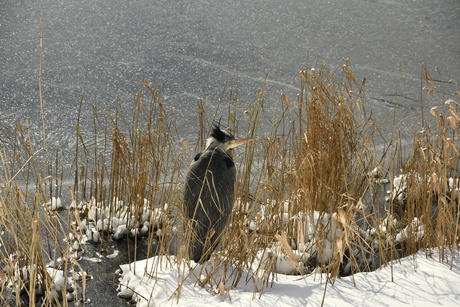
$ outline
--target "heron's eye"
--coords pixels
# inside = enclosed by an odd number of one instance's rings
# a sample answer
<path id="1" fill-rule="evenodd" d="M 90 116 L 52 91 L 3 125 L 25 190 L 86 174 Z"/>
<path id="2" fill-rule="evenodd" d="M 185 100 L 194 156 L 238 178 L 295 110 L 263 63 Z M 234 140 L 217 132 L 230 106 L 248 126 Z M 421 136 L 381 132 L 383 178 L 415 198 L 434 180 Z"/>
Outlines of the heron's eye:
<path id="1" fill-rule="evenodd" d="M 199 153 L 195 155 L 194 160 L 194 161 L 198 161 L 201 156 L 201 153 Z"/>

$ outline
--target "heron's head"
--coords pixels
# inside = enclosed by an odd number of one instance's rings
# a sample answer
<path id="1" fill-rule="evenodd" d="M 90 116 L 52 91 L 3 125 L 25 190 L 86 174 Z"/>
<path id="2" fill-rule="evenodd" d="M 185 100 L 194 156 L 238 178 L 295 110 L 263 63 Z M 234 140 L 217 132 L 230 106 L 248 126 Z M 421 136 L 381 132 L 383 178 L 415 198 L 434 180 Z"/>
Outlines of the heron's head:
<path id="1" fill-rule="evenodd" d="M 219 147 L 223 151 L 232 156 L 232 152 L 233 148 L 245 143 L 255 140 L 254 138 L 241 139 L 237 139 L 231 134 L 228 131 L 220 129 L 220 126 L 214 125 L 211 133 L 209 137 L 206 142 L 206 150 L 213 150 Z"/>

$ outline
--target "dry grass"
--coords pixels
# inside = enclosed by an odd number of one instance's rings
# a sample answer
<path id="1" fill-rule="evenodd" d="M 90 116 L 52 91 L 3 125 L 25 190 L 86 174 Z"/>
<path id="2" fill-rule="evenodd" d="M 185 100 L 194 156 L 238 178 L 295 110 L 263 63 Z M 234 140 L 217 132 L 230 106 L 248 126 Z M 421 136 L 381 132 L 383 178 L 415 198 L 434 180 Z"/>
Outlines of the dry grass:
<path id="1" fill-rule="evenodd" d="M 43 170 L 37 166 L 39 161 L 43 161 L 41 154 L 42 150 L 34 151 L 28 129 L 18 125 L 16 130 L 12 133 L 5 132 L 7 144 L 0 154 L 2 164 L 0 202 L 1 213 L 0 218 L 1 235 L 0 240 L 0 275 L 1 279 L 0 290 L 1 301 L 8 304 L 21 306 L 25 304 L 34 305 L 38 302 L 45 305 L 68 305 L 59 301 L 67 295 L 67 279 L 64 283 L 65 287 L 58 289 L 54 284 L 54 271 L 48 269 L 51 262 L 55 263 L 54 268 L 67 271 L 74 267 L 75 273 L 79 271 L 78 264 L 72 261 L 70 245 L 65 243 L 63 239 L 68 232 L 67 221 L 59 213 L 51 211 L 51 204 L 47 200 L 53 196 L 54 188 L 47 192 L 46 186 L 53 186 L 58 181 L 56 177 L 43 177 Z"/>
<path id="2" fill-rule="evenodd" d="M 43 153 L 46 148 L 36 150 L 26 128 L 20 126 L 14 131 L 5 133 L 8 145 L 1 153 L 2 164 L 0 200 L 0 220 L 1 234 L 0 298 L 20 305 L 29 298 L 31 306 L 41 298 L 43 305 L 67 305 L 56 292 L 65 297 L 73 291 L 76 302 L 84 300 L 84 282 L 71 290 L 67 286 L 57 289 L 47 268 L 51 262 L 67 276 L 82 271 L 77 262 L 85 236 L 104 245 L 109 235 L 125 240 L 131 249 L 141 248 L 139 241 L 142 235 L 149 242 L 147 255 L 169 255 L 172 249 L 180 263 L 185 263 L 179 280 L 196 276 L 199 285 L 221 294 L 244 278 L 254 283 L 254 291 L 260 295 L 280 268 L 280 261 L 285 260 L 291 267 L 289 273 L 309 274 L 321 269 L 330 279 L 359 271 L 370 270 L 426 247 L 441 248 L 443 258 L 459 244 L 459 181 L 460 108 L 458 102 L 451 100 L 431 112 L 433 125 L 427 120 L 423 129 L 414 135 L 410 153 L 406 159 L 397 152 L 400 140 L 395 130 L 383 155 L 375 151 L 373 137 L 380 132 L 372 116 L 365 112 L 364 82 L 357 81 L 351 72 L 349 63 L 332 70 L 326 64 L 300 72 L 301 90 L 295 102 L 283 95 L 267 106 L 264 87 L 251 103 L 223 95 L 219 107 L 228 106 L 227 116 L 221 119 L 238 136 L 259 137 L 259 141 L 250 143 L 238 154 L 237 200 L 231 222 L 209 264 L 192 271 L 194 264 L 187 261 L 186 246 L 190 237 L 182 203 L 183 181 L 192 154 L 187 143 L 179 138 L 159 90 L 144 81 L 144 89 L 134 99 L 135 109 L 127 112 L 118 107 L 110 116 L 100 119 L 95 109 L 94 136 L 88 137 L 76 132 L 75 183 L 69 190 L 72 207 L 63 215 L 42 204 L 62 195 L 59 156 L 50 162 Z M 200 127 L 198 144 L 202 146 L 211 122 L 218 118 L 219 111 L 209 117 L 199 101 L 198 110 Z M 425 68 L 425 99 L 431 99 L 436 91 L 435 84 Z M 378 192 L 385 188 L 392 191 L 387 203 Z M 382 183 L 385 177 L 391 180 L 388 186 Z M 151 274 L 162 265 L 159 261 Z"/>

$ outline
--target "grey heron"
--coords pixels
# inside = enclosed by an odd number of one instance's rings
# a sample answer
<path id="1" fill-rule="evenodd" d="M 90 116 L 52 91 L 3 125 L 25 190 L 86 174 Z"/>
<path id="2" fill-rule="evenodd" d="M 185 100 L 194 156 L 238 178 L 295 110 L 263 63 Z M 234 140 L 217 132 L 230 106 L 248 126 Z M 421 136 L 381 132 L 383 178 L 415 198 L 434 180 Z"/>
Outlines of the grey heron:
<path id="1" fill-rule="evenodd" d="M 231 214 L 234 201 L 234 184 L 236 180 L 236 170 L 233 158 L 233 148 L 237 146 L 255 139 L 237 139 L 231 134 L 225 130 L 221 130 L 219 125 L 214 125 L 210 136 L 206 142 L 206 149 L 195 156 L 190 166 L 189 171 L 186 177 L 185 186 L 184 198 L 187 216 L 192 225 L 192 236 L 190 240 L 189 250 L 191 259 L 198 263 L 206 262 L 218 243 L 222 232 L 225 228 Z"/>

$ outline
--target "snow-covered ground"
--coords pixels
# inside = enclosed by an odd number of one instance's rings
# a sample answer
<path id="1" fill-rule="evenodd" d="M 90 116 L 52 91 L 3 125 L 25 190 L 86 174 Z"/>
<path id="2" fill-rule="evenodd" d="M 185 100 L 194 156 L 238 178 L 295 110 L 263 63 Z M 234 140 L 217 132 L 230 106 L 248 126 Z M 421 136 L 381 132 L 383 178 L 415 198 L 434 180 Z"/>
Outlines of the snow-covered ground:
<path id="1" fill-rule="evenodd" d="M 197 278 L 203 278 L 201 267 L 192 268 L 193 274 L 183 281 L 180 290 L 180 299 L 177 301 L 178 282 L 184 274 L 191 273 L 184 261 L 180 266 L 174 257 L 161 259 L 163 264 L 157 267 L 157 273 L 151 276 L 152 268 L 157 266 L 159 258 L 152 258 L 121 266 L 121 277 L 120 296 L 129 297 L 136 293 L 131 299 L 139 301 L 137 306 L 321 306 L 324 297 L 324 306 L 460 306 L 460 248 L 452 254 L 448 253 L 447 261 L 440 263 L 438 250 L 420 251 L 415 255 L 394 261 L 392 266 L 382 267 L 373 272 L 360 273 L 326 282 L 326 274 L 313 274 L 306 277 L 278 274 L 268 283 L 263 294 L 254 291 L 254 282 L 243 277 L 235 288 L 228 289 L 226 285 L 216 285 L 216 290 L 196 285 Z M 223 295 L 219 294 L 220 288 Z M 252 276 L 247 272 L 247 276 Z"/>
<path id="2" fill-rule="evenodd" d="M 134 302 L 139 306 L 292 306 L 321 306 L 324 300 L 324 306 L 460 306 L 460 245 L 453 254 L 447 251 L 444 256 L 445 262 L 439 263 L 440 255 L 437 249 L 419 251 L 416 255 L 393 261 L 392 265 L 383 266 L 372 272 L 360 273 L 349 276 L 327 280 L 327 274 L 317 271 L 308 275 L 285 275 L 284 272 L 298 272 L 295 265 L 306 263 L 302 258 L 307 256 L 330 259 L 314 248 L 314 239 L 304 235 L 306 243 L 313 246 L 300 253 L 293 249 L 294 266 L 275 246 L 259 253 L 257 259 L 258 263 L 248 266 L 235 286 L 231 277 L 235 267 L 227 268 L 225 272 L 220 268 L 219 256 L 202 265 L 183 260 L 179 260 L 174 256 L 158 256 L 120 266 L 120 275 L 119 296 Z M 102 204 L 89 204 L 89 216 L 93 217 L 89 222 L 85 220 L 78 226 L 80 230 L 93 233 L 93 241 L 95 231 L 108 231 L 116 236 L 121 226 L 125 231 L 124 236 L 130 231 L 142 229 L 146 222 L 159 226 L 166 207 L 155 213 L 147 212 L 148 202 L 143 210 L 142 221 L 133 221 L 123 203 L 116 201 L 120 208 L 112 219 L 111 227 L 106 229 L 100 225 L 109 225 L 108 220 L 103 223 L 95 217 L 108 215 L 98 211 L 108 209 Z M 311 215 L 299 216 L 305 234 L 314 233 L 318 223 L 323 223 L 326 243 L 333 241 L 333 237 L 341 236 L 330 215 L 314 211 Z M 408 236 L 408 227 L 395 231 L 395 242 L 404 241 Z M 423 230 L 415 218 L 411 229 L 417 238 L 423 236 Z M 276 257 L 275 266 L 268 270 L 277 274 L 266 273 L 265 269 L 270 257 Z M 378 229 L 372 229 L 369 233 L 387 230 L 384 228 L 390 225 L 385 218 Z M 203 286 L 198 285 L 206 280 Z"/>

